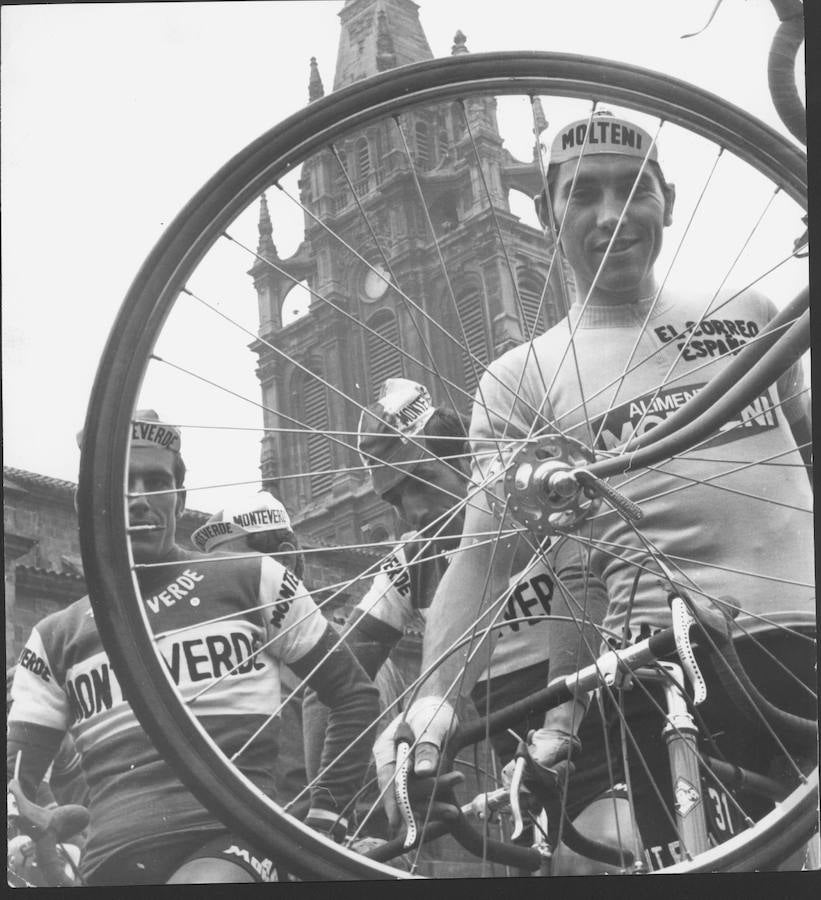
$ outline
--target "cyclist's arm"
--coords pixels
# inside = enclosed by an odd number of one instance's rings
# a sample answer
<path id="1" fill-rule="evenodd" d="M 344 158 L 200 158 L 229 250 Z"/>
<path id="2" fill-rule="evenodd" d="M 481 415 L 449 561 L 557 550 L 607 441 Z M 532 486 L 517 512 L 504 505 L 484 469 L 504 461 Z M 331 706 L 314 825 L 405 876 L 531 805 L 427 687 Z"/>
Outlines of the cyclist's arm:
<path id="1" fill-rule="evenodd" d="M 321 761 L 322 777 L 311 790 L 311 808 L 308 819 L 333 824 L 341 811 L 353 797 L 363 782 L 375 733 L 367 730 L 379 717 L 378 691 L 347 646 L 323 617 L 305 588 L 291 573 L 285 581 L 282 576 L 283 568 L 269 559 L 263 559 L 263 592 L 279 594 L 278 608 L 285 614 L 270 626 L 271 637 L 280 636 L 272 645 L 277 656 L 290 667 L 299 678 L 306 678 L 320 701 L 330 708 Z M 354 745 L 328 771 L 328 766 L 350 744 Z"/>
<path id="2" fill-rule="evenodd" d="M 21 787 L 28 798 L 34 801 L 45 773 L 57 753 L 71 720 L 68 699 L 62 687 L 56 683 L 53 667 L 47 655 L 40 632 L 34 627 L 16 669 L 11 691 L 12 706 L 8 718 L 7 767 L 9 780 L 14 777 L 16 768 Z"/>
<path id="3" fill-rule="evenodd" d="M 468 695 L 487 662 L 489 641 L 491 653 L 498 629 L 492 629 L 479 649 L 474 641 L 445 657 L 452 645 L 471 632 L 474 623 L 478 621 L 477 630 L 488 627 L 506 601 L 513 564 L 521 549 L 521 539 L 513 536 L 492 541 L 492 536 L 500 532 L 500 521 L 492 510 L 484 486 L 492 486 L 493 472 L 501 472 L 504 448 L 529 434 L 531 424 L 517 391 L 520 385 L 519 376 L 497 360 L 482 377 L 471 417 L 470 436 L 473 465 L 462 540 L 439 584 L 428 612 L 423 646 L 422 671 L 434 666 L 433 671 L 421 689 L 420 695 L 447 697 L 453 703 Z M 507 520 L 503 529 L 510 532 Z"/>

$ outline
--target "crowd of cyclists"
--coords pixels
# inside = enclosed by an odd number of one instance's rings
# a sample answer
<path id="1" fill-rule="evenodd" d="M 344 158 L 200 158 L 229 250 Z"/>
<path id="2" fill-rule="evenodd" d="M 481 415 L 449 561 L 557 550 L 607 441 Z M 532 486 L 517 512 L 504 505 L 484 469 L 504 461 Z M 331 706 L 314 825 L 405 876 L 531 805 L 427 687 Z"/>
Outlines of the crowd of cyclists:
<path id="1" fill-rule="evenodd" d="M 660 292 L 653 269 L 675 206 L 675 190 L 662 171 L 657 147 L 641 126 L 604 112 L 559 130 L 551 148 L 546 189 L 536 203 L 547 230 L 561 224 L 561 247 L 573 274 L 574 295 L 566 320 L 493 361 L 480 381 L 469 424 L 452 408 L 434 405 L 429 387 L 401 377 L 390 378 L 359 420 L 357 447 L 374 490 L 408 528 L 356 604 L 343 633 L 323 617 L 304 581 L 304 561 L 288 510 L 269 492 L 239 493 L 192 535 L 193 550 L 177 544 L 176 525 L 186 505 L 182 433 L 151 409 L 136 412 L 129 468 L 129 524 L 140 589 L 160 650 L 182 695 L 223 750 L 260 789 L 297 810 L 308 824 L 340 842 L 352 833 L 359 790 L 375 773 L 383 789 L 395 774 L 395 730 L 403 719 L 419 741 L 412 759 L 416 775 L 436 773 L 443 744 L 470 703 L 484 715 L 578 670 L 598 654 L 601 627 L 635 640 L 671 624 L 657 578 L 635 579 L 635 567 L 602 548 L 631 546 L 630 525 L 616 514 L 602 515 L 589 524 L 585 544 L 559 539 L 535 549 L 525 537 L 504 537 L 489 551 L 486 537 L 499 529 L 498 510 L 478 486 L 490 484 L 505 448 L 551 429 L 588 444 L 591 419 L 596 449 L 609 450 L 643 425 L 641 403 L 628 410 L 607 390 L 641 341 L 655 360 L 619 381 L 622 398 L 656 399 L 660 383 L 697 390 L 729 357 L 739 340 L 716 349 L 711 362 L 683 353 L 670 335 L 687 335 L 705 315 L 705 291 Z M 9 879 L 17 884 L 130 884 L 270 881 L 287 876 L 263 850 L 225 828 L 183 785 L 142 730 L 120 689 L 85 598 L 37 623 L 7 681 L 10 820 Z M 724 459 L 774 457 L 804 445 L 811 431 L 800 363 L 776 385 L 781 403 L 766 427 L 742 430 L 713 446 L 710 460 L 683 461 L 623 489 L 643 510 L 642 529 L 706 596 L 742 595 L 747 612 L 814 611 L 813 562 L 811 519 L 799 512 L 813 501 L 805 467 L 741 471 L 723 482 L 733 489 L 717 499 L 708 482 Z M 509 784 L 519 735 L 526 735 L 530 758 L 547 769 L 572 756 L 576 773 L 567 802 L 572 815 L 601 840 L 632 827 L 627 797 L 612 790 L 613 766 L 620 757 L 619 709 L 581 692 L 574 699 L 493 738 L 493 748 Z M 636 833 L 652 869 L 676 861 L 676 835 L 656 808 L 649 778 L 632 765 Z M 403 716 L 393 717 L 403 685 L 390 654 L 410 625 L 425 628 L 421 666 L 432 673 Z M 722 302 L 721 317 L 755 334 L 774 316 L 773 304 L 759 293 L 748 290 Z M 653 769 L 667 768 L 658 723 L 640 702 L 626 711 Z M 446 652 L 497 597 L 507 603 L 483 653 L 469 647 Z M 351 847 L 365 851 L 401 826 L 392 790 L 384 790 L 384 811 Z M 754 476 L 758 493 L 776 493 L 783 501 L 750 531 L 749 480 Z M 587 873 L 618 870 L 559 849 L 556 871 Z M 763 552 L 784 581 L 776 595 L 770 583 L 735 573 L 755 572 Z M 303 680 L 307 686 L 271 725 L 266 718 Z M 772 764 L 772 747 L 746 748 L 758 767 Z M 580 415 L 580 383 L 587 397 L 587 420 Z M 695 486 L 667 499 L 684 478 Z M 574 366 L 561 366 L 572 346 Z"/>

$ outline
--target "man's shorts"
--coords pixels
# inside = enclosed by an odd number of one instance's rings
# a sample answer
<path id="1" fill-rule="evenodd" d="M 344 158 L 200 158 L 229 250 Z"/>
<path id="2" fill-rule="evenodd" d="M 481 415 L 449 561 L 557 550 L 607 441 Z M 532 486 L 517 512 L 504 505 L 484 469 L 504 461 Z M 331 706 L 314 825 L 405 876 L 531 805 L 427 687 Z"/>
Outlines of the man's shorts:
<path id="1" fill-rule="evenodd" d="M 546 687 L 548 683 L 549 671 L 549 662 L 544 661 L 518 670 L 494 677 L 487 681 L 477 683 L 472 692 L 471 698 L 480 716 L 485 716 L 487 709 L 492 713 Z M 505 765 L 515 754 L 518 742 L 507 729 L 491 737 L 491 742 L 501 765 Z M 528 731 L 542 727 L 544 719 L 544 712 L 528 715 L 512 726 L 511 730 L 526 740 Z"/>
<path id="2" fill-rule="evenodd" d="M 132 844 L 113 855 L 86 877 L 87 885 L 139 885 L 164 884 L 186 863 L 200 859 L 219 859 L 234 863 L 251 875 L 254 882 L 278 881 L 277 872 L 272 860 L 239 836 L 226 830 L 209 830 L 159 836 L 139 846 Z"/>

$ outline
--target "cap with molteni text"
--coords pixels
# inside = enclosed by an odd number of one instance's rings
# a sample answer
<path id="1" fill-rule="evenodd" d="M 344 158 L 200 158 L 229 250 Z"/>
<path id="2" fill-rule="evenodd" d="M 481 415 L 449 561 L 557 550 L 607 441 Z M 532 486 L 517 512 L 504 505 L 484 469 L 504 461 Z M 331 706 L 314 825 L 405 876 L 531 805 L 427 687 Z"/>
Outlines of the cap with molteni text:
<path id="1" fill-rule="evenodd" d="M 549 165 L 555 165 L 577 158 L 581 155 L 588 156 L 596 154 L 615 154 L 631 156 L 658 162 L 658 150 L 649 133 L 641 127 L 606 110 L 600 110 L 588 119 L 581 119 L 573 122 L 558 131 L 551 144 L 549 159 Z"/>
<path id="2" fill-rule="evenodd" d="M 175 426 L 167 424 L 161 422 L 158 413 L 152 409 L 144 409 L 136 412 L 133 418 L 131 428 L 131 446 L 158 447 L 165 449 L 173 453 L 180 453 L 181 439 L 180 432 Z M 84 430 L 77 432 L 77 444 L 82 451 Z"/>
<path id="3" fill-rule="evenodd" d="M 251 534 L 270 531 L 291 530 L 291 522 L 284 505 L 269 492 L 261 491 L 251 494 L 236 496 L 221 510 L 210 517 L 207 522 L 192 533 L 191 540 L 198 549 L 204 552 L 210 552 L 228 541 Z"/>
<path id="4" fill-rule="evenodd" d="M 381 496 L 405 478 L 422 459 L 431 456 L 420 439 L 424 434 L 426 425 L 435 412 L 428 389 L 419 383 L 403 378 L 389 378 L 384 382 L 377 401 L 361 414 L 358 429 L 357 448 L 364 465 L 368 466 L 375 492 Z"/>

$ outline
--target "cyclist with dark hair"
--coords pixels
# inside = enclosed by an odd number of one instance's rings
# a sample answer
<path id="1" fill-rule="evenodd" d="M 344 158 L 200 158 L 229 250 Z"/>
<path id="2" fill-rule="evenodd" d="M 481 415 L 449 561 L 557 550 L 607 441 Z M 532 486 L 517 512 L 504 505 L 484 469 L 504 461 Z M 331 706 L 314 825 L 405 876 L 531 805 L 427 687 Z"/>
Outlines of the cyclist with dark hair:
<path id="1" fill-rule="evenodd" d="M 551 204 L 542 196 L 536 205 L 545 224 L 561 226 L 561 248 L 573 272 L 576 295 L 565 321 L 495 360 L 481 381 L 471 423 L 475 482 L 493 476 L 492 459 L 516 451 L 529 436 L 557 433 L 612 454 L 631 437 L 657 425 L 724 366 L 733 353 L 756 336 L 776 314 L 772 302 L 751 289 L 737 293 L 659 289 L 654 272 L 665 228 L 671 224 L 676 191 L 663 175 L 656 144 L 643 127 L 602 111 L 561 128 L 552 142 L 548 172 Z M 713 598 L 733 593 L 752 616 L 786 610 L 807 614 L 814 612 L 810 485 L 797 447 L 810 437 L 808 409 L 799 361 L 730 428 L 710 442 L 705 458 L 680 458 L 633 479 L 626 491 L 644 512 L 640 527 L 663 555 L 676 560 L 676 570 L 691 592 Z M 554 592 L 554 613 L 580 621 L 551 624 L 545 650 L 551 661 L 551 679 L 570 674 L 596 657 L 601 640 L 597 624 L 632 642 L 670 624 L 670 614 L 655 564 L 624 518 L 605 505 L 595 518 L 581 526 L 580 540 L 558 538 L 552 551 L 552 567 L 568 590 Z M 488 500 L 480 492 L 466 513 L 465 536 L 429 610 L 422 665 L 429 666 L 504 590 L 521 539 L 501 539 L 491 555 L 473 536 L 499 527 Z M 549 713 L 529 742 L 532 758 L 548 767 L 572 753 L 578 774 L 588 773 L 587 796 L 578 799 L 599 825 L 613 812 L 613 798 L 590 805 L 609 786 L 601 725 L 588 742 L 578 728 L 590 699 L 586 695 Z M 455 682 L 470 691 L 485 651 L 468 662 L 465 649 L 450 656 L 432 674 L 407 718 L 419 741 L 413 761 L 417 774 L 436 772 L 440 746 L 454 722 Z M 676 853 L 665 817 L 638 822 L 655 866 L 670 864 Z M 750 468 L 737 461 L 777 458 L 783 465 Z M 775 494 L 782 503 L 768 506 L 766 519 L 758 517 L 758 503 Z M 619 737 L 615 714 L 609 710 L 609 735 Z M 636 560 L 651 570 L 636 581 Z M 649 744 L 663 752 L 658 727 Z M 766 578 L 757 577 L 766 559 Z M 561 364 L 572 353 L 573 364 Z"/>
<path id="2" fill-rule="evenodd" d="M 238 768 L 264 792 L 274 795 L 273 762 L 277 751 L 269 728 L 249 742 L 279 703 L 281 661 L 308 680 L 331 709 L 323 753 L 326 769 L 312 796 L 308 822 L 336 838 L 340 811 L 364 774 L 371 745 L 360 740 L 335 767 L 326 767 L 378 714 L 376 689 L 345 646 L 336 647 L 336 637 L 296 575 L 271 558 L 233 559 L 184 550 L 176 544 L 176 524 L 186 505 L 179 431 L 150 410 L 138 412 L 133 423 L 128 483 L 131 545 L 138 582 L 159 648 L 184 699 L 198 698 L 195 713 L 215 742 L 230 755 L 249 743 L 237 759 Z M 80 866 L 88 884 L 136 884 L 270 881 L 277 879 L 276 862 L 219 823 L 187 790 L 152 745 L 127 702 L 97 632 L 87 596 L 36 625 L 21 656 L 12 687 L 13 705 L 9 719 L 8 764 L 30 798 L 67 730 L 71 730 L 89 787 L 90 833 Z"/>
<path id="3" fill-rule="evenodd" d="M 390 378 L 383 384 L 379 399 L 361 414 L 356 445 L 369 473 L 373 491 L 394 507 L 401 521 L 411 527 L 385 561 L 347 623 L 349 645 L 370 676 L 377 678 L 381 666 L 409 627 L 424 629 L 427 609 L 462 533 L 469 484 L 467 432 L 461 416 L 452 409 L 434 406 L 428 390 L 422 385 L 404 378 Z M 487 660 L 471 695 L 477 710 L 496 709 L 545 684 L 548 668 L 544 647 L 554 585 L 543 564 L 526 559 L 519 573 L 511 578 L 511 598 L 499 623 L 498 638 L 491 660 Z M 309 779 L 318 771 L 317 749 L 324 724 L 322 707 L 309 689 L 303 706 Z M 494 749 L 503 763 L 513 755 L 517 741 L 506 732 L 493 738 Z M 532 716 L 520 725 L 523 734 L 540 723 Z M 390 804 L 387 811 L 391 824 L 398 825 L 396 809 Z M 379 746 L 374 749 L 378 765 L 382 756 Z"/>

